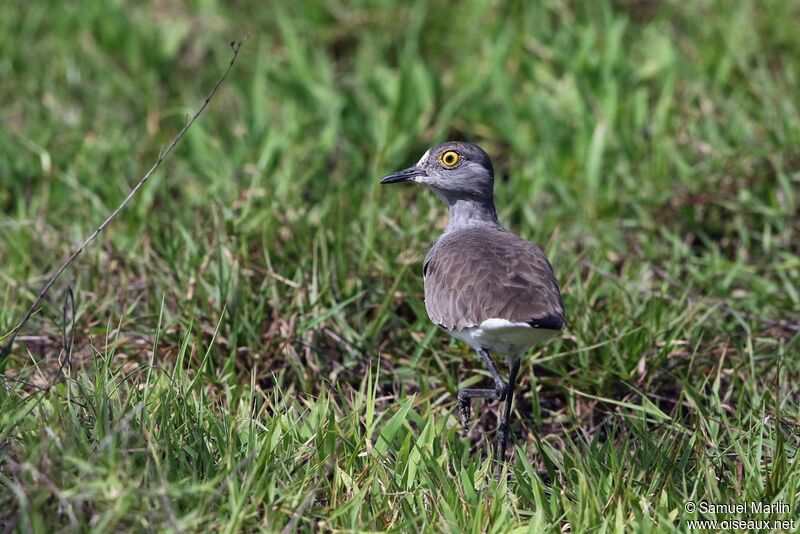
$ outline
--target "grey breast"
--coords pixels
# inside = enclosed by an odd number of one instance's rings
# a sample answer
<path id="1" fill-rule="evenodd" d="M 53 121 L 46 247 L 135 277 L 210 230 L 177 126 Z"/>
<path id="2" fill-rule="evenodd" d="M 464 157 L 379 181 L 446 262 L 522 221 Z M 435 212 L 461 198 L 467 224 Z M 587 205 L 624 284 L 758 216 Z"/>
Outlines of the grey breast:
<path id="1" fill-rule="evenodd" d="M 479 325 L 485 320 L 495 318 L 527 323 L 534 327 L 561 330 L 565 322 L 563 302 L 553 270 L 543 252 L 535 245 L 500 227 L 492 228 L 481 227 L 464 229 L 447 233 L 440 237 L 428 253 L 423 266 L 426 310 L 431 321 L 448 330 L 458 330 Z"/>

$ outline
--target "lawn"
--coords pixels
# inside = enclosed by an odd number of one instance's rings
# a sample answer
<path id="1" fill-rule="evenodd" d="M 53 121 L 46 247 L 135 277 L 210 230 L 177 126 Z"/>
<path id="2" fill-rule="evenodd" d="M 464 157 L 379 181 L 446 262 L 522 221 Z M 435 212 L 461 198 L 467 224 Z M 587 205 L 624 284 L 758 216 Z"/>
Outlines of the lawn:
<path id="1" fill-rule="evenodd" d="M 57 281 L 0 366 L 0 531 L 307 531 L 596 532 L 690 530 L 690 520 L 800 520 L 800 91 L 800 3 L 735 1 L 499 2 L 320 1 L 288 2 L 0 2 L 0 344 L 6 340 L 51 273 L 124 198 L 198 106 L 231 60 L 229 42 L 250 34 L 229 77 L 199 121 L 134 200 Z M 497 211 L 506 226 L 546 249 L 562 287 L 569 324 L 563 336 L 533 350 L 523 362 L 512 428 L 513 458 L 499 481 L 493 474 L 492 453 L 499 403 L 475 403 L 469 436 L 459 430 L 456 390 L 488 382 L 488 374 L 472 351 L 433 326 L 425 316 L 420 259 L 447 222 L 445 206 L 421 187 L 380 187 L 381 176 L 415 162 L 430 145 L 448 139 L 475 141 L 494 158 Z M 702 503 L 786 504 L 772 511 L 710 512 Z M 63 302 L 72 291 L 75 313 Z"/>

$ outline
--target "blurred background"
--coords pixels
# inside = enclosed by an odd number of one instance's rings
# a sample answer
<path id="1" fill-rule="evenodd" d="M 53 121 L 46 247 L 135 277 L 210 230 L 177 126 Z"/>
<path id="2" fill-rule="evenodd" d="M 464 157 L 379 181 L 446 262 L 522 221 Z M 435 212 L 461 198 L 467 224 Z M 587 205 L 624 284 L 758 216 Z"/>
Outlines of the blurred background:
<path id="1" fill-rule="evenodd" d="M 230 42 L 249 35 L 230 77 L 198 123 L 131 204 L 59 280 L 5 362 L 0 398 L 0 509 L 4 525 L 98 525 L 103 528 L 445 528 L 597 528 L 612 518 L 605 504 L 614 501 L 624 521 L 673 523 L 683 498 L 793 494 L 800 478 L 788 459 L 796 441 L 800 263 L 798 196 L 800 189 L 800 3 L 793 2 L 615 0 L 602 2 L 396 1 L 236 2 L 148 2 L 4 2 L 0 17 L 0 337 L 12 331 L 52 270 L 115 208 L 200 103 L 231 59 Z M 422 188 L 380 188 L 379 177 L 415 162 L 429 146 L 449 138 L 479 143 L 494 159 L 498 215 L 510 229 L 545 247 L 563 288 L 569 324 L 565 337 L 540 349 L 523 367 L 511 495 L 486 506 L 476 489 L 490 483 L 481 431 L 496 428 L 494 410 L 484 409 L 470 440 L 459 436 L 452 412 L 457 388 L 479 383 L 481 366 L 467 349 L 433 328 L 424 312 L 420 259 L 447 222 L 444 205 Z M 62 378 L 62 297 L 68 285 L 76 293 L 75 338 L 68 375 Z M 327 434 L 331 454 L 306 458 L 302 444 Z M 611 473 L 629 481 L 615 489 L 605 478 Z M 770 487 L 764 473 L 782 473 Z"/>

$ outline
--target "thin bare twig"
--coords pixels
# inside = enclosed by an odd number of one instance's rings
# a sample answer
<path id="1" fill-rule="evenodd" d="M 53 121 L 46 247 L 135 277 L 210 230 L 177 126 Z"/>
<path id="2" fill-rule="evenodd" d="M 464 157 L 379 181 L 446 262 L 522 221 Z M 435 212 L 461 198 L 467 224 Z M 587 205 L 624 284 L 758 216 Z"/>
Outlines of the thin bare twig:
<path id="1" fill-rule="evenodd" d="M 13 329 L 8 342 L 0 353 L 0 371 L 2 371 L 5 362 L 9 355 L 17 334 L 28 321 L 48 291 L 56 280 L 97 236 L 118 214 L 129 202 L 160 166 L 165 159 L 182 139 L 194 123 L 204 111 L 232 69 L 239 53 L 242 44 L 249 38 L 248 34 L 242 40 L 231 42 L 232 56 L 228 66 L 206 97 L 202 104 L 190 119 L 186 121 L 183 127 L 164 150 L 160 151 L 158 159 L 118 206 L 102 223 L 64 262 L 49 279 L 40 292 L 38 296 L 31 305 L 21 322 Z"/>

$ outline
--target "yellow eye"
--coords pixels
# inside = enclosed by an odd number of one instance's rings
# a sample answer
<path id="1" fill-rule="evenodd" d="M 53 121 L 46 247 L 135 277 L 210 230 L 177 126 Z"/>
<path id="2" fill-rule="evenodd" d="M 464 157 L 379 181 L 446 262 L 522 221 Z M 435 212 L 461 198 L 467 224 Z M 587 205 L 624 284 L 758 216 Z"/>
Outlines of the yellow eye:
<path id="1" fill-rule="evenodd" d="M 447 168 L 452 168 L 456 166 L 460 162 L 461 158 L 460 154 L 453 150 L 448 150 L 440 155 L 439 160 L 442 165 Z"/>

